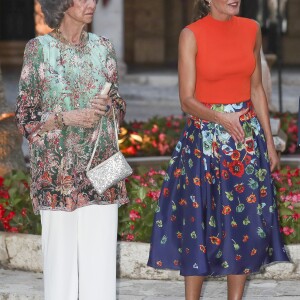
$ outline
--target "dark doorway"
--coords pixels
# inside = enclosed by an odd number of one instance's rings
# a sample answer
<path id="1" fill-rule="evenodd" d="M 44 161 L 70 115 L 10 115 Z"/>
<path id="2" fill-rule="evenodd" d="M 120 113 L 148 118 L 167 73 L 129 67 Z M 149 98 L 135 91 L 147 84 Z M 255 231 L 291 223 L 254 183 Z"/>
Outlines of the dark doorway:
<path id="1" fill-rule="evenodd" d="M 34 16 L 34 0 L 0 0 L 0 40 L 4 41 L 19 40 L 28 40 L 35 37 Z"/>

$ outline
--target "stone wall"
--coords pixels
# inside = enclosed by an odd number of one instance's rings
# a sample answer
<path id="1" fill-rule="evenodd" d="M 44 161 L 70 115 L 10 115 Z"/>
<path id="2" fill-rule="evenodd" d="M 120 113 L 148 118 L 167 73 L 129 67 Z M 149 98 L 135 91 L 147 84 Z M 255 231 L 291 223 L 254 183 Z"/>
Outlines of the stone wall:
<path id="1" fill-rule="evenodd" d="M 38 272 L 42 272 L 42 264 L 41 237 L 37 235 L 19 234 L 0 232 L 0 265 L 6 268 Z M 166 270 L 156 270 L 146 265 L 148 259 L 150 244 L 133 242 L 118 242 L 117 255 L 117 260 L 118 278 L 145 279 L 154 279 L 179 280 L 183 279 L 179 272 Z M 292 263 L 281 263 L 270 265 L 262 271 L 262 273 L 254 276 L 255 278 L 266 279 L 300 279 L 300 245 L 288 245 L 286 248 L 290 256 Z"/>

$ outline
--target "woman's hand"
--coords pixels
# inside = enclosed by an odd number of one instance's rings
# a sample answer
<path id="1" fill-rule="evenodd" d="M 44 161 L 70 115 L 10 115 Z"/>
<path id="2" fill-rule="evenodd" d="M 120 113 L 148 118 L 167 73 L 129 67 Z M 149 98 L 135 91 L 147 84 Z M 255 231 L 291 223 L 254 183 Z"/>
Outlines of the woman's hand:
<path id="1" fill-rule="evenodd" d="M 270 161 L 271 172 L 272 172 L 276 169 L 279 170 L 280 166 L 280 160 L 277 153 L 273 142 L 272 145 L 268 145 L 268 153 Z"/>
<path id="2" fill-rule="evenodd" d="M 249 108 L 233 113 L 220 113 L 219 115 L 219 119 L 217 122 L 224 127 L 226 131 L 230 134 L 236 143 L 240 142 L 242 143 L 244 142 L 245 134 L 240 122 L 240 117 L 248 112 Z"/>
<path id="3" fill-rule="evenodd" d="M 84 109 L 80 109 L 64 112 L 63 113 L 63 117 L 64 121 L 67 126 L 72 126 L 88 128 L 93 128 L 99 121 L 100 117 L 102 114 L 99 109 L 90 108 L 86 108 Z"/>
<path id="4" fill-rule="evenodd" d="M 96 96 L 91 102 L 91 106 L 92 108 L 97 110 L 101 116 L 106 116 L 110 115 L 111 112 L 112 100 L 108 95 L 103 95 L 99 94 L 101 95 L 96 95 Z"/>

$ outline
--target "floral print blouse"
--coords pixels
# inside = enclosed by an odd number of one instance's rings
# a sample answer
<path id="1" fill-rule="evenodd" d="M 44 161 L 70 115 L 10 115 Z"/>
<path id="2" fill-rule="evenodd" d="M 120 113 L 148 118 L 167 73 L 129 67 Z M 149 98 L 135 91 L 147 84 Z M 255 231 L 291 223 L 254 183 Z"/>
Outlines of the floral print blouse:
<path id="1" fill-rule="evenodd" d="M 93 204 L 109 204 L 116 203 L 120 205 L 128 202 L 124 180 L 101 195 L 97 194 L 84 172 L 90 158 L 98 132 L 97 125 L 92 129 L 71 126 L 44 132 L 43 127 L 48 114 L 90 107 L 90 102 L 102 89 L 106 82 L 112 82 L 112 87 L 109 94 L 112 99 L 118 121 L 121 122 L 125 113 L 125 101 L 119 96 L 116 57 L 114 49 L 110 41 L 89 32 L 86 36 L 86 43 L 81 47 L 77 47 L 66 44 L 50 34 L 38 37 L 29 41 L 25 48 L 24 61 L 19 84 L 19 95 L 17 99 L 16 119 L 19 130 L 28 139 L 30 147 L 31 193 L 34 211 L 37 215 L 40 210 L 55 210 L 72 211 L 80 207 Z M 113 120 L 104 116 L 103 129 L 98 147 L 91 168 L 102 162 L 117 151 L 116 141 L 114 135 Z"/>

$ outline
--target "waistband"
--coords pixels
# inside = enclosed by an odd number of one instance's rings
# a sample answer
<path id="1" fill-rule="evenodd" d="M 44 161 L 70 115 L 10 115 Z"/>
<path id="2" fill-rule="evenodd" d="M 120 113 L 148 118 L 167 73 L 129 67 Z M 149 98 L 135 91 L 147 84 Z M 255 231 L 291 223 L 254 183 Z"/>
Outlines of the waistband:
<path id="1" fill-rule="evenodd" d="M 218 104 L 202 103 L 202 104 L 211 109 L 222 113 L 232 113 L 240 111 L 243 109 L 245 109 L 249 108 L 249 111 L 245 114 L 240 117 L 240 121 L 246 121 L 256 117 L 256 113 L 254 109 L 253 104 L 251 100 L 247 100 L 242 102 L 230 104 Z M 190 116 L 191 119 L 195 121 L 199 121 L 200 119 L 199 118 L 194 116 Z M 205 120 L 201 119 L 202 122 L 209 123 L 210 121 Z"/>

